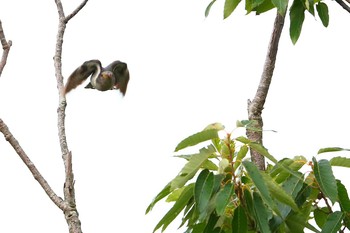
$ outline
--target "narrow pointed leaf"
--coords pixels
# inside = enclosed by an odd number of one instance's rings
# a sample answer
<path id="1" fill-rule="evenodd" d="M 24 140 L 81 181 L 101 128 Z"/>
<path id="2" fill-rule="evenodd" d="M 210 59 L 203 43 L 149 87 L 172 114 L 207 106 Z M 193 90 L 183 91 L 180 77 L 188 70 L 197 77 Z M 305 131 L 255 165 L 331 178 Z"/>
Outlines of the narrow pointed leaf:
<path id="1" fill-rule="evenodd" d="M 207 129 L 192 135 L 183 140 L 179 143 L 175 149 L 175 153 L 176 152 L 187 147 L 196 145 L 200 143 L 211 139 L 218 138 L 218 129 Z"/>
<path id="2" fill-rule="evenodd" d="M 342 210 L 348 212 L 350 212 L 350 202 L 346 187 L 338 180 L 337 181 L 337 186 L 338 190 L 339 202 L 340 205 Z"/>
<path id="3" fill-rule="evenodd" d="M 151 211 L 154 206 L 157 202 L 165 197 L 169 194 L 171 193 L 171 185 L 170 183 L 166 185 L 161 191 L 153 200 L 147 208 L 146 210 L 146 214 L 150 211 Z"/>
<path id="4" fill-rule="evenodd" d="M 234 170 L 236 170 L 239 166 L 245 157 L 248 151 L 248 147 L 245 145 L 243 145 L 238 152 L 237 155 L 234 165 Z"/>
<path id="5" fill-rule="evenodd" d="M 248 161 L 243 161 L 243 164 L 247 171 L 251 179 L 256 187 L 260 193 L 265 203 L 272 209 L 277 213 L 279 214 L 279 212 L 270 195 L 269 190 L 259 170 L 258 169 L 252 162 Z"/>
<path id="6" fill-rule="evenodd" d="M 259 228 L 261 233 L 270 233 L 271 231 L 269 227 L 268 221 L 269 221 L 268 217 L 268 213 L 266 208 L 259 194 L 255 192 L 253 194 L 253 200 L 254 206 L 253 204 L 255 219 L 257 224 Z"/>
<path id="7" fill-rule="evenodd" d="M 214 1 L 211 1 L 209 5 L 207 7 L 205 11 L 205 17 L 208 17 L 210 10 L 212 6 L 216 1 L 217 0 L 212 0 Z"/>
<path id="8" fill-rule="evenodd" d="M 330 160 L 330 164 L 333 166 L 339 166 L 346 167 L 350 168 L 350 158 L 340 157 L 334 157 Z"/>
<path id="9" fill-rule="evenodd" d="M 330 164 L 328 160 L 323 159 L 317 162 L 315 158 L 313 158 L 314 168 L 314 172 L 316 180 L 325 196 L 328 197 L 334 204 L 337 200 L 338 196 L 336 181 Z"/>
<path id="10" fill-rule="evenodd" d="M 268 152 L 268 151 L 264 146 L 258 143 L 252 142 L 250 144 L 249 142 L 249 147 L 270 160 L 275 163 L 279 162 Z"/>
<path id="11" fill-rule="evenodd" d="M 337 233 L 339 229 L 340 229 L 342 225 L 341 223 L 344 217 L 344 215 L 343 213 L 339 211 L 335 211 L 335 212 L 329 215 L 326 222 L 322 228 L 322 229 L 321 233 Z"/>
<path id="12" fill-rule="evenodd" d="M 192 179 L 193 177 L 202 166 L 211 154 L 215 151 L 214 147 L 210 145 L 208 148 L 203 148 L 201 149 L 199 154 L 194 154 L 185 165 L 180 172 L 178 176 L 174 178 L 171 182 L 171 191 L 177 188 L 180 188 L 184 186 L 188 180 Z"/>
<path id="13" fill-rule="evenodd" d="M 323 25 L 326 27 L 328 26 L 329 22 L 328 6 L 323 2 L 318 2 L 317 6 L 316 4 L 316 9 L 321 20 Z"/>
<path id="14" fill-rule="evenodd" d="M 225 0 L 224 9 L 224 19 L 225 19 L 230 16 L 232 12 L 236 9 L 237 5 L 239 4 L 241 0 Z"/>
<path id="15" fill-rule="evenodd" d="M 314 218 L 316 223 L 318 227 L 322 228 L 326 222 L 327 220 L 328 215 L 330 214 L 328 210 L 327 211 L 327 207 L 322 207 L 324 208 L 318 208 L 314 210 Z"/>
<path id="16" fill-rule="evenodd" d="M 248 229 L 248 224 L 247 217 L 245 213 L 244 209 L 240 204 L 234 211 L 234 213 L 232 221 L 232 233 L 246 233 Z"/>
<path id="17" fill-rule="evenodd" d="M 154 232 L 161 227 L 163 232 L 167 227 L 181 212 L 193 196 L 193 194 L 194 184 L 192 183 L 185 188 L 180 196 L 173 206 L 158 223 L 154 229 L 153 232 Z"/>
<path id="18" fill-rule="evenodd" d="M 295 203 L 292 197 L 279 185 L 272 179 L 269 175 L 262 173 L 264 180 L 267 185 L 269 190 L 272 197 L 285 204 L 289 206 L 296 212 L 300 211 L 299 210 L 298 207 Z"/>
<path id="19" fill-rule="evenodd" d="M 229 183 L 225 185 L 223 189 L 221 189 L 217 195 L 216 200 L 216 211 L 219 216 L 223 215 L 226 208 L 232 196 L 233 192 L 233 184 L 231 183 Z"/>
<path id="20" fill-rule="evenodd" d="M 345 151 L 350 151 L 350 149 L 347 149 L 339 147 L 326 147 L 328 148 L 323 148 L 319 149 L 318 154 L 330 152 L 334 152 Z"/>
<path id="21" fill-rule="evenodd" d="M 302 0 L 294 0 L 294 1 L 290 9 L 290 37 L 294 45 L 296 43 L 301 33 L 302 27 L 304 20 L 305 16 L 305 12 L 304 14 L 305 9 L 301 1 Z"/>
<path id="22" fill-rule="evenodd" d="M 240 142 L 244 144 L 249 144 L 251 141 L 247 138 L 243 136 L 238 136 L 240 137 L 235 138 L 235 140 Z"/>

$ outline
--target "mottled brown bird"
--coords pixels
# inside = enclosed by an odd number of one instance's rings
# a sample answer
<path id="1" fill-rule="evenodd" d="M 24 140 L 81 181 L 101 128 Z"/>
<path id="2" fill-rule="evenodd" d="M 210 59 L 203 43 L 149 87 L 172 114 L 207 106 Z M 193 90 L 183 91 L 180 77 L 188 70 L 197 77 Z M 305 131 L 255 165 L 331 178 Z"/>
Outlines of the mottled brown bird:
<path id="1" fill-rule="evenodd" d="M 129 79 L 129 72 L 126 63 L 119 61 L 115 61 L 110 64 L 107 67 L 103 68 L 99 60 L 91 60 L 85 62 L 72 73 L 69 77 L 64 89 L 64 94 L 66 94 L 70 91 L 78 86 L 90 76 L 91 76 L 90 83 L 84 88 L 96 89 L 100 91 L 115 90 L 119 89 L 124 96 L 126 92 Z"/>

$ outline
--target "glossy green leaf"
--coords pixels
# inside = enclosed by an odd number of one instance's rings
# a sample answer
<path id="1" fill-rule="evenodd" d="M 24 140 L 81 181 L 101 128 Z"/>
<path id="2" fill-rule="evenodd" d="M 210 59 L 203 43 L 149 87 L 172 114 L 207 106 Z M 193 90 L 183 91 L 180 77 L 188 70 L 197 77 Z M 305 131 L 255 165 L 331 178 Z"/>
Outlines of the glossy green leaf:
<path id="1" fill-rule="evenodd" d="M 316 208 L 314 211 L 314 218 L 317 225 L 318 226 L 321 228 L 323 227 L 327 220 L 328 215 L 330 214 L 327 208 L 328 207 L 324 207 L 322 208 Z"/>
<path id="2" fill-rule="evenodd" d="M 301 33 L 302 27 L 304 21 L 305 15 L 304 11 L 305 11 L 304 5 L 302 4 L 301 0 L 294 0 L 292 5 L 290 9 L 290 37 L 294 45 L 296 43 Z"/>
<path id="3" fill-rule="evenodd" d="M 271 0 L 274 6 L 276 6 L 276 9 L 277 7 L 279 13 L 282 15 L 284 15 L 285 12 L 287 8 L 288 2 L 288 0 Z"/>
<path id="4" fill-rule="evenodd" d="M 266 0 L 246 0 L 246 2 L 245 9 L 247 10 L 247 14 L 248 14 L 252 11 L 253 11 L 265 1 Z M 255 129 L 258 130 L 260 129 Z"/>
<path id="5" fill-rule="evenodd" d="M 220 216 L 224 214 L 226 207 L 230 201 L 231 198 L 234 190 L 233 189 L 233 184 L 231 183 L 227 183 L 224 187 L 224 188 L 219 191 L 216 197 L 216 213 Z"/>
<path id="6" fill-rule="evenodd" d="M 275 8 L 275 6 L 272 2 L 271 0 L 265 0 L 265 1 L 254 9 L 254 10 L 256 13 L 258 15 L 262 13 L 266 12 L 274 8 Z M 253 129 L 249 127 L 246 128 L 249 128 L 251 130 Z M 258 130 L 256 131 L 260 131 L 262 130 Z M 254 129 L 253 130 L 254 132 Z"/>
<path id="7" fill-rule="evenodd" d="M 232 222 L 232 233 L 246 233 L 248 230 L 248 223 L 244 208 L 240 205 L 234 210 L 234 212 Z"/>
<path id="8" fill-rule="evenodd" d="M 239 152 L 238 150 L 237 156 L 235 160 L 234 166 L 234 170 L 235 170 L 239 167 L 246 155 L 248 151 L 248 147 L 246 145 L 242 145 L 244 146 L 241 146 Z"/>
<path id="9" fill-rule="evenodd" d="M 274 166 L 270 172 L 270 176 L 272 177 L 276 177 L 278 175 L 283 171 L 284 171 L 283 166 L 286 167 L 288 167 L 295 161 L 289 158 L 283 158 L 282 160 L 278 161 L 278 163 Z"/>
<path id="10" fill-rule="evenodd" d="M 164 216 L 158 223 L 154 229 L 153 232 L 154 232 L 161 227 L 163 232 L 167 227 L 181 212 L 185 207 L 189 201 L 193 196 L 193 194 L 194 184 L 189 184 L 183 191 L 178 199 L 173 206 Z"/>
<path id="11" fill-rule="evenodd" d="M 339 202 L 340 206 L 343 211 L 350 212 L 350 200 L 347 191 L 346 187 L 340 182 L 342 181 L 337 180 L 337 184 L 338 192 Z"/>
<path id="12" fill-rule="evenodd" d="M 214 128 L 210 128 L 212 129 L 207 129 L 192 135 L 183 140 L 179 143 L 175 149 L 175 153 L 176 152 L 182 149 L 199 144 L 200 143 L 214 138 L 218 138 L 218 131 L 221 129 Z"/>
<path id="13" fill-rule="evenodd" d="M 326 222 L 322 228 L 322 229 L 321 233 L 337 233 L 340 229 L 342 225 L 341 223 L 344 217 L 344 215 L 343 213 L 339 211 L 335 211 L 335 212 L 330 214 L 328 217 Z"/>
<path id="14" fill-rule="evenodd" d="M 153 200 L 147 208 L 146 210 L 146 214 L 150 211 L 151 211 L 154 206 L 157 202 L 165 197 L 171 193 L 171 185 L 170 183 L 166 185 L 161 191 Z"/>
<path id="15" fill-rule="evenodd" d="M 207 7 L 205 11 L 205 16 L 206 18 L 209 14 L 210 10 L 212 6 L 216 1 L 217 0 L 212 0 L 208 6 Z"/>
<path id="16" fill-rule="evenodd" d="M 258 143 L 252 142 L 250 144 L 249 142 L 249 147 L 270 160 L 275 163 L 279 162 L 268 152 L 268 151 L 264 146 Z"/>
<path id="17" fill-rule="evenodd" d="M 350 168 L 350 158 L 340 157 L 334 157 L 330 160 L 330 164 L 333 166 L 340 166 Z"/>
<path id="18" fill-rule="evenodd" d="M 201 149 L 199 154 L 194 154 L 185 165 L 180 172 L 179 175 L 174 178 L 171 182 L 171 191 L 177 188 L 180 188 L 184 186 L 188 180 L 192 179 L 193 177 L 197 172 L 203 165 L 210 155 L 215 152 L 215 148 L 211 145 L 207 147 L 209 148 L 203 148 Z"/>
<path id="19" fill-rule="evenodd" d="M 210 160 L 208 158 L 203 164 L 201 168 L 205 169 L 214 170 L 214 171 L 218 170 L 218 166 Z"/>
<path id="20" fill-rule="evenodd" d="M 219 232 L 218 230 L 214 229 L 217 222 L 219 218 L 216 214 L 212 213 L 209 218 L 205 228 L 203 232 L 204 233 L 215 233 Z"/>
<path id="21" fill-rule="evenodd" d="M 337 200 L 338 196 L 336 181 L 329 161 L 324 159 L 321 160 L 317 162 L 315 158 L 313 158 L 314 168 L 314 172 L 316 180 L 325 196 L 328 197 L 334 204 Z"/>
<path id="22" fill-rule="evenodd" d="M 224 19 L 225 19 L 230 16 L 232 12 L 236 9 L 237 5 L 239 4 L 241 0 L 225 0 L 224 9 Z"/>
<path id="23" fill-rule="evenodd" d="M 265 203 L 272 209 L 277 213 L 279 213 L 278 209 L 277 209 L 275 204 L 272 199 L 270 195 L 268 187 L 265 182 L 263 177 L 258 169 L 252 162 L 248 161 L 243 161 L 243 164 L 247 171 L 251 179 L 256 187 L 260 193 Z"/>
<path id="24" fill-rule="evenodd" d="M 345 151 L 350 151 L 350 149 L 347 149 L 339 147 L 326 147 L 328 148 L 323 148 L 319 149 L 318 154 L 330 152 L 334 152 Z"/>
<path id="25" fill-rule="evenodd" d="M 262 173 L 264 180 L 268 187 L 271 196 L 281 202 L 291 207 L 294 211 L 298 212 L 299 211 L 298 207 L 295 203 L 294 200 L 290 194 L 289 194 L 278 184 L 268 175 L 264 173 Z M 288 187 L 292 189 L 294 187 Z"/>
<path id="26" fill-rule="evenodd" d="M 194 192 L 197 208 L 200 214 L 206 210 L 208 204 L 213 191 L 214 183 L 214 177 L 213 173 L 208 171 L 209 170 L 203 170 L 199 175 L 197 179 L 195 184 L 195 188 Z"/>
<path id="27" fill-rule="evenodd" d="M 328 26 L 329 22 L 328 6 L 323 2 L 318 2 L 317 6 L 316 4 L 316 9 L 321 20 L 323 25 L 326 27 Z"/>
<path id="28" fill-rule="evenodd" d="M 268 224 L 269 220 L 268 217 L 268 213 L 266 207 L 263 202 L 260 195 L 256 192 L 254 192 L 253 195 L 253 201 L 254 205 L 253 206 L 255 218 L 256 222 L 261 233 L 270 233 L 271 231 Z"/>

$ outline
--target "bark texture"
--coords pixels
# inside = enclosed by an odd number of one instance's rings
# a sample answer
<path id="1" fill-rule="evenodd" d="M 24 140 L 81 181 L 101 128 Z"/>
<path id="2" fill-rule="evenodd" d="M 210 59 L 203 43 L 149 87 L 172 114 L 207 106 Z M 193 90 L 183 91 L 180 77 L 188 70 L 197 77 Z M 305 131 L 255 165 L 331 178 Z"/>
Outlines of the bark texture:
<path id="1" fill-rule="evenodd" d="M 280 38 L 284 24 L 285 14 L 277 13 L 274 23 L 273 30 L 270 40 L 262 74 L 258 88 L 254 98 L 252 101 L 248 100 L 248 118 L 253 122 L 252 127 L 254 129 L 247 129 L 247 136 L 251 141 L 256 142 L 262 144 L 263 142 L 262 138 L 263 134 L 263 124 L 262 113 L 274 71 L 278 48 Z M 252 160 L 257 166 L 261 170 L 265 170 L 265 160 L 263 156 L 256 151 L 251 150 L 251 154 Z"/>

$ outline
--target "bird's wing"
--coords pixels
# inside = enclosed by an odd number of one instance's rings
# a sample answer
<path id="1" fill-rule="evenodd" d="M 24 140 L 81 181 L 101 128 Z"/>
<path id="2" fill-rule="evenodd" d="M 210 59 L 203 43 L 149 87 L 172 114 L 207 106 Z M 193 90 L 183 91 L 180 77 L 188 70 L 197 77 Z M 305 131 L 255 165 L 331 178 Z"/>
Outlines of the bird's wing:
<path id="1" fill-rule="evenodd" d="M 129 71 L 126 63 L 119 61 L 115 61 L 105 68 L 108 70 L 112 71 L 116 79 L 115 88 L 115 89 L 119 89 L 123 95 L 125 95 L 130 77 Z"/>
<path id="2" fill-rule="evenodd" d="M 64 92 L 65 94 L 75 88 L 88 78 L 90 75 L 97 71 L 101 73 L 101 62 L 98 60 L 91 60 L 85 62 L 72 73 L 69 77 L 65 86 Z"/>

